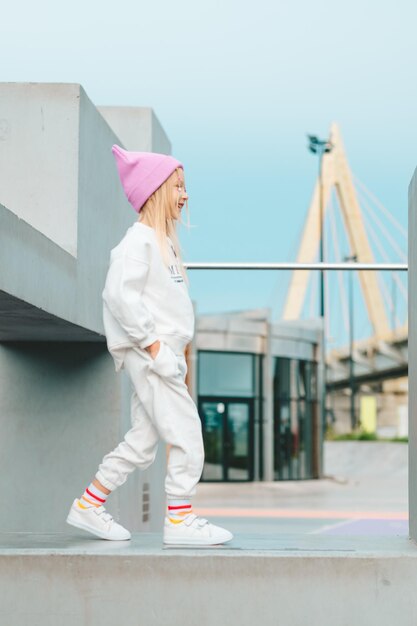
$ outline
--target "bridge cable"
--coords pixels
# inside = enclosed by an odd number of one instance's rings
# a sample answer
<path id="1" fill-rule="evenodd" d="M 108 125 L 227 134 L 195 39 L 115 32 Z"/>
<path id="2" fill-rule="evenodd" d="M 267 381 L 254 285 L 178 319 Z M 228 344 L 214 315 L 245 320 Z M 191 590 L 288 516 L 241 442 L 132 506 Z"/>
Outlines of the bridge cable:
<path id="1" fill-rule="evenodd" d="M 388 263 L 391 262 L 384 248 L 381 244 L 378 237 L 374 231 L 372 226 L 368 220 L 366 210 L 369 210 L 369 206 L 367 202 L 362 197 L 362 201 L 360 203 L 362 207 L 362 213 L 368 224 L 368 228 L 370 233 L 374 236 L 375 245 L 379 251 L 384 261 Z M 398 276 L 396 272 L 392 271 L 391 270 L 390 274 L 392 278 L 397 284 L 401 293 L 406 301 L 408 297 L 407 289 L 404 285 L 401 280 Z"/>
<path id="2" fill-rule="evenodd" d="M 371 193 L 363 183 L 352 173 L 352 176 L 355 182 L 371 200 L 375 203 L 391 222 L 399 231 L 404 238 L 408 241 L 408 235 L 407 231 L 393 216 L 389 211 L 379 200 L 375 195 Z"/>
<path id="3" fill-rule="evenodd" d="M 382 232 L 385 236 L 388 241 L 396 252 L 400 258 L 401 262 L 406 263 L 407 261 L 407 256 L 399 246 L 397 242 L 393 238 L 385 226 L 378 217 L 366 199 L 362 196 L 362 200 L 361 205 L 367 208 L 367 209 Z"/>
<path id="4" fill-rule="evenodd" d="M 401 323 L 396 314 L 394 310 L 393 303 L 392 299 L 387 290 L 384 280 L 381 279 L 381 273 L 377 271 L 376 273 L 377 277 L 377 281 L 380 287 L 382 295 L 384 296 L 387 303 L 389 311 L 394 314 L 394 323 L 395 321 L 400 327 Z M 379 241 L 371 225 L 368 220 L 369 219 L 365 212 L 363 212 L 363 218 L 366 225 L 368 226 L 370 238 L 374 241 L 376 246 L 385 260 L 388 261 L 386 254 Z M 394 272 L 389 272 L 394 280 L 396 279 Z M 402 282 L 399 286 L 403 287 Z"/>

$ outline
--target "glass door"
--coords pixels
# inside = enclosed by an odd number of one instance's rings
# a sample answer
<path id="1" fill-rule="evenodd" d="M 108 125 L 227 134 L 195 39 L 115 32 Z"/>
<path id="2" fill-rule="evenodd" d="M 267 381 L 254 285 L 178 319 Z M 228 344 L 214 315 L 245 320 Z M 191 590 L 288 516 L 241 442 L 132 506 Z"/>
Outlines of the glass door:
<path id="1" fill-rule="evenodd" d="M 226 480 L 250 480 L 250 408 L 248 403 L 236 402 L 227 403 L 227 435 L 225 444 L 226 448 L 225 460 L 227 465 L 227 475 Z"/>
<path id="2" fill-rule="evenodd" d="M 201 402 L 199 412 L 202 421 L 205 458 L 202 480 L 217 481 L 221 481 L 225 480 L 224 461 L 224 423 L 223 419 L 224 409 L 224 404 L 219 402 L 210 402 Z"/>
<path id="3" fill-rule="evenodd" d="M 223 398 L 218 400 L 199 399 L 199 411 L 202 421 L 205 452 L 205 462 L 203 471 L 202 480 L 213 481 L 246 481 L 253 480 L 253 405 L 252 400 L 232 400 Z"/>

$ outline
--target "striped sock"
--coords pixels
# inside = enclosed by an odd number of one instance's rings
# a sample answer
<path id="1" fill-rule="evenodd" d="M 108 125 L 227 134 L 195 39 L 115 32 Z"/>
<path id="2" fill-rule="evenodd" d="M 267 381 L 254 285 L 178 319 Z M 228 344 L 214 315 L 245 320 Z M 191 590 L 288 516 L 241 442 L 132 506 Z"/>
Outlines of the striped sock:
<path id="1" fill-rule="evenodd" d="M 185 516 L 192 512 L 192 507 L 190 499 L 168 499 L 168 503 L 167 507 L 168 511 L 167 516 L 171 522 L 177 524 L 183 521 Z"/>
<path id="2" fill-rule="evenodd" d="M 91 482 L 81 497 L 78 501 L 79 506 L 84 509 L 88 508 L 92 506 L 97 506 L 104 505 L 109 494 L 106 494 L 99 489 Z"/>

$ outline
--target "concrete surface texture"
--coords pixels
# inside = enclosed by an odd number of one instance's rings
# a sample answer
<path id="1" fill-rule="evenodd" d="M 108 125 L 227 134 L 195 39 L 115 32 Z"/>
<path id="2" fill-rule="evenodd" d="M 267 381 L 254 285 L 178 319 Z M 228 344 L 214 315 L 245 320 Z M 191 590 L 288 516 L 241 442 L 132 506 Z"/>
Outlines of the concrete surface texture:
<path id="1" fill-rule="evenodd" d="M 0 117 L 2 121 L 2 135 L 0 143 L 0 163 L 1 181 L 0 202 L 40 232 L 44 234 L 74 257 L 77 253 L 78 179 L 79 118 L 81 89 L 78 84 L 0 83 Z"/>
<path id="2" fill-rule="evenodd" d="M 413 539 L 417 542 L 417 424 L 415 416 L 417 411 L 417 287 L 415 278 L 417 270 L 417 244 L 416 240 L 417 224 L 417 171 L 416 169 L 409 185 L 408 212 L 408 311 L 409 335 L 408 343 L 409 349 L 409 362 L 408 366 L 409 386 L 408 408 L 409 422 L 409 447 L 410 451 L 409 468 L 409 496 L 410 532 Z"/>
<path id="3" fill-rule="evenodd" d="M 160 122 L 152 108 L 148 107 L 143 107 L 125 106 L 121 107 L 115 106 L 99 106 L 97 109 L 122 142 L 125 149 L 137 151 L 149 151 L 158 152 L 164 154 L 171 154 L 171 144 Z"/>
<path id="4" fill-rule="evenodd" d="M 59 533 L 0 533 L 0 623 L 27 624 L 52 624 L 57 618 L 65 626 L 73 623 L 111 625 L 117 620 L 128 626 L 139 624 L 203 624 L 207 626 L 222 624 L 252 625 L 256 620 L 266 625 L 303 626 L 307 624 L 359 626 L 373 624 L 385 626 L 396 620 L 403 626 L 415 626 L 417 614 L 417 599 L 414 592 L 414 581 L 417 574 L 417 547 L 408 537 L 405 525 L 395 528 L 395 523 L 407 523 L 407 445 L 372 442 L 324 442 L 326 478 L 321 480 L 241 484 L 200 484 L 193 508 L 236 532 L 233 541 L 223 546 L 195 549 L 163 547 L 161 533 L 134 533 L 130 542 L 105 542 L 80 531 Z M 18 599 L 14 583 L 19 580 L 19 596 L 29 600 L 30 608 L 26 609 Z M 369 526 L 354 527 L 359 522 L 370 522 Z"/>
<path id="5" fill-rule="evenodd" d="M 277 555 L 273 553 L 251 554 L 239 552 L 218 554 L 205 550 L 195 554 L 172 553 L 159 556 L 147 555 L 61 555 L 0 557 L 0 616 L 2 623 L 15 626 L 55 626 L 57 622 L 62 626 L 112 626 L 117 623 L 126 626 L 170 624 L 174 626 L 200 624 L 211 626 L 226 624 L 247 626 L 260 623 L 266 626 L 303 626 L 310 624 L 325 626 L 359 626 L 399 624 L 403 626 L 415 626 L 417 613 L 417 601 L 414 587 L 417 570 L 417 557 L 406 554 L 355 555 L 345 552 L 335 555 L 304 553 Z M 15 580 L 19 580 L 19 594 L 15 589 Z"/>

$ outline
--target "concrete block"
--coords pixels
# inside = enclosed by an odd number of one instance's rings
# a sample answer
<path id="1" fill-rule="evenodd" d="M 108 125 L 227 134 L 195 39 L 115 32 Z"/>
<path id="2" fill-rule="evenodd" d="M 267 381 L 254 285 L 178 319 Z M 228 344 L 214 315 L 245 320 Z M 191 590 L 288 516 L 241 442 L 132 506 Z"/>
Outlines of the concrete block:
<path id="1" fill-rule="evenodd" d="M 409 382 L 408 410 L 409 422 L 409 512 L 410 537 L 417 542 L 417 422 L 414 416 L 417 414 L 417 385 L 412 383 L 417 380 L 417 286 L 414 277 L 417 272 L 417 244 L 416 240 L 417 226 L 417 169 L 416 169 L 409 185 L 408 200 L 408 314 L 409 334 L 408 338 L 409 352 L 408 372 Z"/>
<path id="2" fill-rule="evenodd" d="M 113 143 L 124 145 L 79 84 L 0 83 L 0 381 L 4 392 L 0 396 L 0 496 L 4 506 L 0 507 L 0 530 L 25 532 L 67 530 L 65 519 L 73 499 L 80 496 L 93 478 L 102 457 L 116 446 L 130 427 L 131 383 L 125 371 L 115 374 L 113 361 L 107 350 L 102 319 L 102 292 L 110 258 L 110 252 L 137 218 L 121 187 L 111 147 Z M 163 482 L 166 464 L 165 445 L 161 444 L 154 466 L 143 473 L 133 472 L 127 484 L 109 498 L 108 510 L 134 531 L 152 530 L 159 524 L 165 505 Z M 132 149 L 144 147 L 153 151 L 170 148 L 169 141 L 151 109 L 132 108 L 130 119 L 142 119 L 130 138 Z M 143 495 L 150 491 L 150 514 L 144 516 Z M 113 120 L 122 113 L 113 110 Z M 129 139 L 128 124 L 124 131 Z"/>
<path id="3" fill-rule="evenodd" d="M 171 144 L 163 128 L 154 112 L 150 107 L 112 106 L 98 106 L 98 110 L 102 115 L 114 132 L 120 139 L 127 150 L 140 151 L 152 151 L 164 154 L 171 154 Z"/>
<path id="4" fill-rule="evenodd" d="M 60 626 L 111 626 L 118 622 L 126 626 L 167 624 L 181 626 L 199 623 L 209 626 L 223 625 L 250 626 L 258 622 L 265 626 L 304 626 L 308 624 L 324 626 L 366 626 L 370 625 L 387 626 L 397 622 L 404 626 L 415 626 L 417 611 L 417 599 L 414 588 L 417 571 L 417 552 L 406 538 L 332 537 L 307 536 L 303 539 L 288 535 L 271 538 L 241 535 L 233 540 L 233 545 L 203 549 L 161 548 L 161 535 L 133 535 L 130 542 L 87 541 L 80 536 L 69 546 L 66 538 L 59 535 L 40 537 L 45 547 L 29 548 L 28 537 L 19 540 L 23 547 L 0 551 L 0 623 L 15 626 L 55 626 L 58 619 Z"/>

